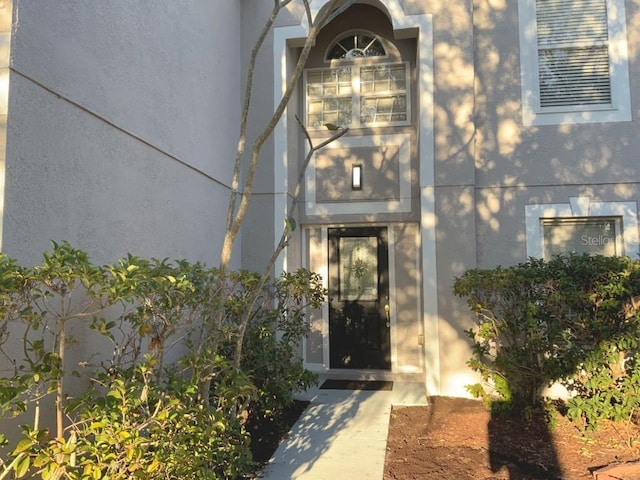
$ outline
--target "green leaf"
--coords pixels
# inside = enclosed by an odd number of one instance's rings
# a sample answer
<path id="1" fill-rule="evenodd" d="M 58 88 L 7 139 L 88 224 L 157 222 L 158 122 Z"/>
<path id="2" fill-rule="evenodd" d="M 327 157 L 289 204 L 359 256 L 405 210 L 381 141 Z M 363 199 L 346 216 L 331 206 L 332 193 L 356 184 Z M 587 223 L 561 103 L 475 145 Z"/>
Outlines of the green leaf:
<path id="1" fill-rule="evenodd" d="M 296 220 L 292 217 L 288 217 L 285 221 L 285 223 L 287 230 L 291 231 L 295 231 L 297 225 Z"/>
<path id="2" fill-rule="evenodd" d="M 39 453 L 35 458 L 33 462 L 33 466 L 37 468 L 39 468 L 45 465 L 49 462 L 49 457 L 44 453 Z"/>
<path id="3" fill-rule="evenodd" d="M 33 442 L 29 439 L 23 439 L 18 443 L 16 447 L 12 453 L 12 456 L 17 456 L 17 455 L 30 449 L 33 444 Z"/>
<path id="4" fill-rule="evenodd" d="M 29 456 L 26 456 L 19 461 L 18 461 L 16 465 L 15 466 L 16 478 L 20 478 L 24 476 L 28 471 L 30 467 L 31 463 L 31 460 Z"/>
<path id="5" fill-rule="evenodd" d="M 107 394 L 108 397 L 112 397 L 118 399 L 122 399 L 123 397 L 122 393 L 118 390 L 110 390 Z"/>

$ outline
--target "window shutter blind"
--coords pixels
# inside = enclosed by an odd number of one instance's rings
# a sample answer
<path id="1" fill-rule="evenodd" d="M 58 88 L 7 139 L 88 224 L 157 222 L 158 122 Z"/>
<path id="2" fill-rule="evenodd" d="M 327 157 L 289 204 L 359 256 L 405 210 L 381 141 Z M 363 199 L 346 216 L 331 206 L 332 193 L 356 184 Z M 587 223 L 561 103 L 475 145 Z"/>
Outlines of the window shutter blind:
<path id="1" fill-rule="evenodd" d="M 548 107 L 603 104 L 611 104 L 611 89 L 609 59 L 607 9 L 606 0 L 536 0 L 536 9 L 538 48 L 538 70 L 540 90 L 540 107 Z"/>

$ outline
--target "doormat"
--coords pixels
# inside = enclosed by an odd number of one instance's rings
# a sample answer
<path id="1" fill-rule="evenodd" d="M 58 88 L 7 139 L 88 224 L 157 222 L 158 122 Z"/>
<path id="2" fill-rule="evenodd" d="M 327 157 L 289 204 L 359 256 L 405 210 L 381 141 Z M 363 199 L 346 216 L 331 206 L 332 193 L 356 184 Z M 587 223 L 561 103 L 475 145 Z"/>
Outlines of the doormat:
<path id="1" fill-rule="evenodd" d="M 349 390 L 366 390 L 377 391 L 381 390 L 390 391 L 393 389 L 393 381 L 375 381 L 353 380 L 345 380 L 327 379 L 320 387 L 320 389 Z"/>

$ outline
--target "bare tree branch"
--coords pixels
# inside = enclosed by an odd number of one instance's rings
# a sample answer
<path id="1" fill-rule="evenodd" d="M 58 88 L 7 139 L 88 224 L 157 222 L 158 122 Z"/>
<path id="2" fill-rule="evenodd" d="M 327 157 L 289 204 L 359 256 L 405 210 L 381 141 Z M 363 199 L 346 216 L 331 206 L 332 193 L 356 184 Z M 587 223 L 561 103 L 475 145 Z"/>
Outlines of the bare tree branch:
<path id="1" fill-rule="evenodd" d="M 233 245 L 246 214 L 253 189 L 255 174 L 262 147 L 272 133 L 282 116 L 291 97 L 295 91 L 299 79 L 302 73 L 311 50 L 320 31 L 326 24 L 328 19 L 333 17 L 337 7 L 342 7 L 351 3 L 344 0 L 332 0 L 326 6 L 309 25 L 309 31 L 294 70 L 287 84 L 286 89 L 268 124 L 254 142 L 244 190 L 238 210 L 230 228 L 226 232 L 221 255 L 221 269 L 226 269 L 230 260 Z M 286 229 L 284 234 L 275 250 L 269 263 L 272 266 L 265 270 L 255 288 L 252 301 L 243 313 L 239 323 L 234 352 L 234 369 L 239 370 L 241 365 L 244 336 L 260 294 L 270 275 L 270 271 L 278 256 L 286 245 L 288 232 Z M 310 153 L 305 160 L 305 166 L 317 149 L 312 147 Z M 296 201 L 300 191 L 301 179 L 296 187 L 296 193 L 294 197 Z M 335 134 L 332 141 L 346 133 L 346 129 Z M 303 0 L 307 9 L 307 0 Z M 326 145 L 326 141 L 321 145 Z"/>
<path id="2" fill-rule="evenodd" d="M 263 277 L 267 278 L 281 253 L 287 247 L 289 238 L 296 225 L 292 225 L 291 220 L 298 203 L 306 171 L 311 160 L 316 152 L 333 142 L 347 133 L 349 129 L 340 127 L 332 136 L 319 144 L 314 146 L 311 138 L 306 128 L 297 116 L 295 117 L 309 144 L 309 151 L 306 156 L 300 171 L 297 183 L 289 204 L 286 211 L 285 224 L 281 237 L 263 273 Z"/>
<path id="3" fill-rule="evenodd" d="M 339 15 L 345 11 L 355 3 L 355 0 L 347 0 L 341 5 L 335 8 L 331 9 L 330 13 L 324 21 L 323 26 L 329 23 Z"/>
<path id="4" fill-rule="evenodd" d="M 225 231 L 230 229 L 233 221 L 233 217 L 236 209 L 236 203 L 239 192 L 242 158 L 244 154 L 246 141 L 248 116 L 253 87 L 253 80 L 258 54 L 281 9 L 280 2 L 276 0 L 270 16 L 264 26 L 251 52 L 248 68 L 241 117 L 239 136 L 234 164 L 230 198 L 226 220 Z M 292 0 L 285 0 L 284 5 L 288 4 Z"/>
<path id="5" fill-rule="evenodd" d="M 287 83 L 287 87 L 270 120 L 259 136 L 255 140 L 252 150 L 246 179 L 238 208 L 233 219 L 228 220 L 220 258 L 220 266 L 223 270 L 227 268 L 231 257 L 232 249 L 247 212 L 253 189 L 255 174 L 263 145 L 271 135 L 282 116 L 295 90 L 309 54 L 321 29 L 337 7 L 344 4 L 346 0 L 332 0 L 310 26 L 308 34 L 292 75 Z M 233 216 L 235 208 L 235 197 L 239 194 L 236 189 L 233 194 L 233 210 L 230 205 L 229 214 Z M 243 150 L 246 137 L 246 129 L 241 139 Z M 236 164 L 239 176 L 239 168 L 240 159 L 236 158 Z M 252 58 L 251 71 L 255 65 L 256 58 Z M 270 18 L 267 24 L 271 27 L 273 23 Z M 248 82 L 248 89 L 251 90 L 251 86 Z"/>

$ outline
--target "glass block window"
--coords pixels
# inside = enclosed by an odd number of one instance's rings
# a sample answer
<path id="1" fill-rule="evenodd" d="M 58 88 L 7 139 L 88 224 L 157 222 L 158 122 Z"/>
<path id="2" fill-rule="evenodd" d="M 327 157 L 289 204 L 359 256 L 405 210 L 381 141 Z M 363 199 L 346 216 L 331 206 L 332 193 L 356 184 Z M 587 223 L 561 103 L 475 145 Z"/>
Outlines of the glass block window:
<path id="1" fill-rule="evenodd" d="M 307 121 L 307 125 L 318 129 L 326 123 L 345 126 L 350 125 L 352 117 L 353 78 L 351 66 L 338 68 L 311 70 L 306 72 Z"/>
<path id="2" fill-rule="evenodd" d="M 342 66 L 334 68 L 308 69 L 305 73 L 306 111 L 307 127 L 311 129 L 322 129 L 328 122 L 342 127 L 360 128 L 384 125 L 405 125 L 410 122 L 409 95 L 409 64 L 405 63 Z"/>
<path id="3" fill-rule="evenodd" d="M 362 125 L 385 123 L 399 123 L 407 121 L 407 74 L 406 65 L 402 64 L 397 65 L 381 65 L 360 68 L 360 90 L 361 94 L 360 107 L 360 121 Z"/>

